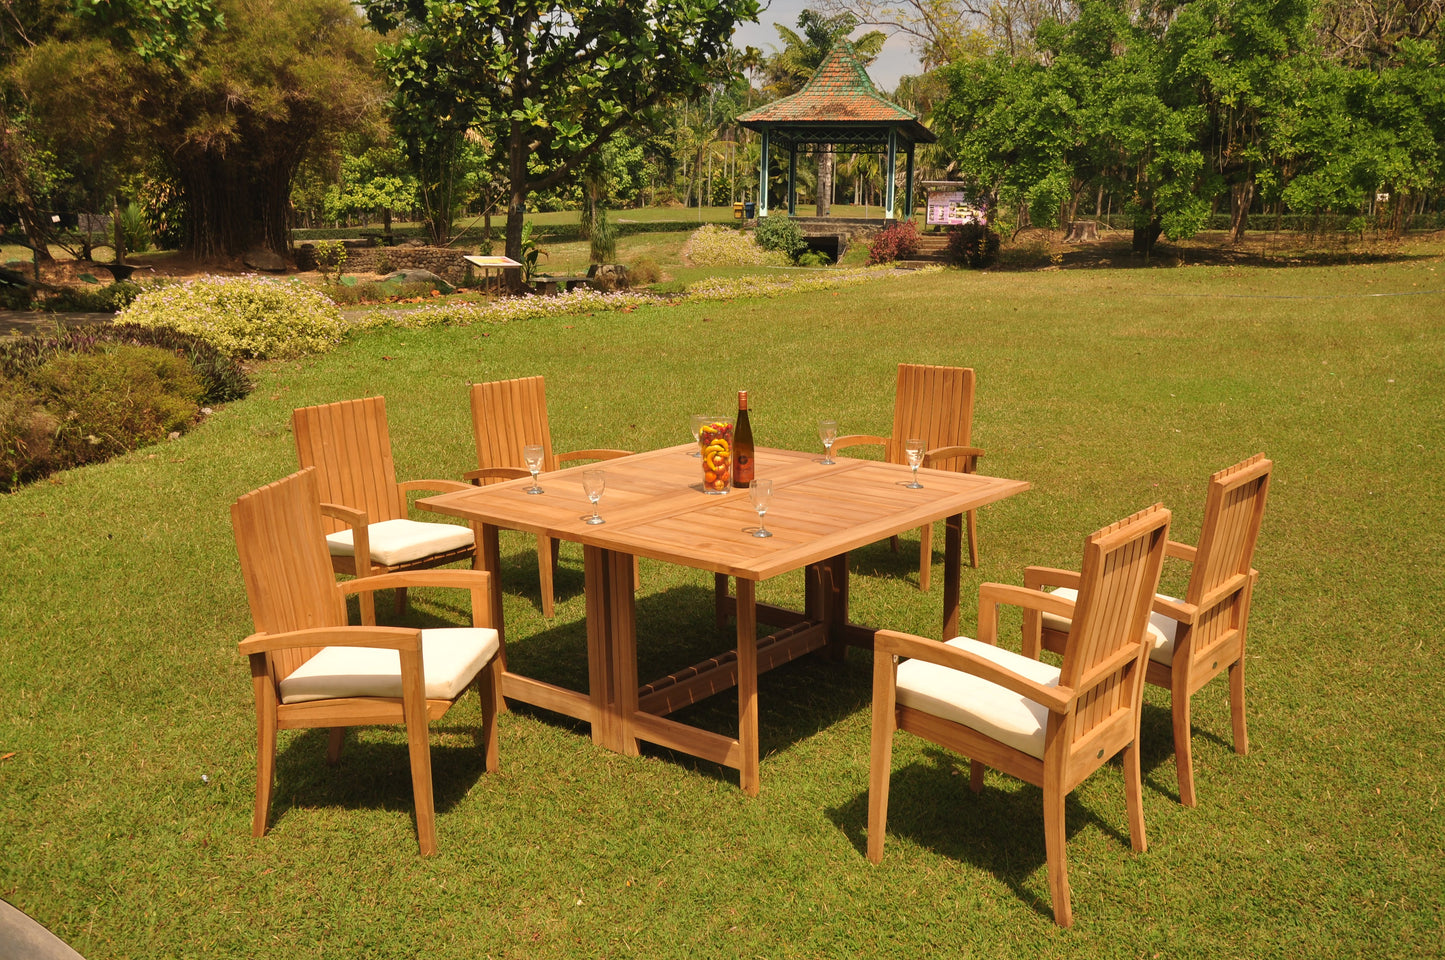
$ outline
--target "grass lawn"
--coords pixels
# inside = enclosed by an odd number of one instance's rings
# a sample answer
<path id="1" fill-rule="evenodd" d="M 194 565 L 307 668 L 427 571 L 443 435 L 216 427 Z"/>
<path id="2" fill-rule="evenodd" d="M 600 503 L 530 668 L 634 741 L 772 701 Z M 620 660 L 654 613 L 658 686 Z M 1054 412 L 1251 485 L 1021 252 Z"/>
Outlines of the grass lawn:
<path id="1" fill-rule="evenodd" d="M 313 361 L 267 364 L 253 397 L 223 408 L 184 438 L 0 497 L 0 895 L 40 919 L 89 958 L 150 957 L 1418 957 L 1445 951 L 1439 636 L 1445 521 L 1445 259 L 1433 255 L 1355 266 L 958 273 L 763 300 L 693 303 L 509 324 L 373 332 Z M 887 432 L 897 361 L 972 365 L 980 377 L 974 431 L 986 472 L 1033 481 L 1032 491 L 980 512 L 981 569 L 963 571 L 965 630 L 980 581 L 1019 582 L 1026 563 L 1076 566 L 1084 535 L 1156 500 L 1173 507 L 1175 539 L 1197 536 L 1208 473 L 1263 449 L 1277 464 L 1259 552 L 1248 683 L 1251 754 L 1233 755 L 1223 681 L 1194 697 L 1197 810 L 1177 804 L 1167 701 L 1150 687 L 1143 725 L 1148 852 L 1129 852 L 1122 777 L 1105 768 L 1072 794 L 1066 811 L 1076 927 L 1063 932 L 1050 919 L 1039 791 L 992 774 L 980 796 L 967 791 L 967 764 L 903 734 L 896 740 L 889 833 L 883 864 L 865 861 L 870 657 L 853 650 L 842 665 L 804 659 L 761 680 L 762 796 L 743 797 L 733 772 L 651 748 L 632 759 L 597 750 L 577 723 L 523 708 L 501 718 L 501 773 L 484 776 L 472 735 L 479 711 L 470 697 L 433 729 L 440 854 L 416 856 L 404 735 L 378 728 L 351 735 L 339 769 L 326 767 L 324 732 L 282 734 L 271 833 L 250 838 L 255 730 L 248 669 L 234 644 L 252 630 L 227 513 L 234 498 L 295 468 L 288 421 L 293 406 L 385 394 L 401 477 L 456 477 L 471 466 L 467 382 L 545 373 L 556 447 L 649 448 L 686 440 L 690 413 L 728 409 L 737 388 L 750 388 L 759 443 L 813 449 L 818 417 L 835 416 L 841 432 Z M 539 617 L 533 541 L 503 535 L 509 660 L 521 671 L 581 688 L 585 674 L 581 553 L 564 546 L 556 619 Z M 729 644 L 710 622 L 711 578 L 644 560 L 638 606 L 641 672 L 653 677 Z M 937 636 L 941 591 L 918 592 L 913 539 L 896 555 L 882 543 L 852 556 L 856 619 Z M 421 593 L 411 619 L 422 624 L 459 617 L 450 595 Z M 724 695 L 682 718 L 726 731 L 736 703 Z M 796 600 L 800 574 L 762 585 L 763 599 Z"/>

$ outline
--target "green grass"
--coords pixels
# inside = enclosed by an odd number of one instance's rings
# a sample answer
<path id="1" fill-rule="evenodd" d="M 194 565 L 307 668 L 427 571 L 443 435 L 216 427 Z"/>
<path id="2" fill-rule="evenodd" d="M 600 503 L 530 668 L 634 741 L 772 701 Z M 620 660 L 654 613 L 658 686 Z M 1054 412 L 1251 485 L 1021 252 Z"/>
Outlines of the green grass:
<path id="1" fill-rule="evenodd" d="M 0 892 L 90 957 L 229 957 L 1419 957 L 1444 950 L 1440 718 L 1445 446 L 1445 263 L 1430 257 L 1357 266 L 957 273 L 767 300 L 695 303 L 501 325 L 373 332 L 320 359 L 264 366 L 257 391 L 180 440 L 1 497 L 0 691 L 0 816 Z M 866 862 L 869 657 L 854 650 L 842 665 L 803 660 L 762 678 L 763 794 L 743 797 L 732 772 L 649 748 L 632 760 L 596 749 L 576 723 L 524 708 L 502 716 L 502 772 L 484 776 L 471 736 L 479 712 L 470 698 L 439 723 L 432 738 L 441 853 L 416 856 L 404 737 L 382 728 L 352 736 L 339 769 L 326 767 L 324 734 L 282 734 L 271 833 L 249 837 L 255 731 L 247 666 L 234 646 L 251 628 L 227 517 L 234 497 L 294 469 L 288 418 L 293 406 L 384 393 L 401 477 L 455 477 L 473 465 L 466 398 L 468 381 L 545 373 L 557 447 L 654 447 L 685 440 L 691 412 L 727 409 L 738 387 L 752 390 L 754 431 L 761 443 L 813 449 L 818 416 L 836 416 L 842 432 L 886 432 L 897 361 L 972 364 L 980 374 L 975 433 L 988 473 L 1032 480 L 1032 491 L 981 511 L 982 569 L 964 571 L 965 628 L 979 581 L 1020 582 L 1024 564 L 1076 565 L 1085 534 L 1157 499 L 1173 507 L 1176 539 L 1196 537 L 1207 474 L 1262 449 L 1276 461 L 1249 644 L 1250 755 L 1233 755 L 1223 682 L 1194 697 L 1197 810 L 1178 806 L 1166 699 L 1151 688 L 1143 724 L 1148 852 L 1129 853 L 1121 776 L 1108 767 L 1073 793 L 1066 812 L 1076 927 L 1062 932 L 1050 921 L 1039 791 L 991 774 L 981 796 L 968 793 L 965 764 L 905 735 L 896 742 L 888 845 L 880 867 Z M 518 669 L 575 686 L 585 681 L 581 553 L 564 548 L 556 619 L 540 619 L 532 543 L 503 536 L 509 659 Z M 711 625 L 709 578 L 645 560 L 638 606 L 642 671 L 650 677 L 727 645 Z M 853 609 L 861 621 L 937 635 L 940 592 L 917 592 L 915 540 L 895 556 L 882 544 L 854 554 Z M 726 695 L 688 713 L 691 722 L 726 730 L 734 701 Z M 421 595 L 415 622 L 457 617 L 446 594 Z M 763 584 L 763 598 L 796 598 L 799 577 Z"/>

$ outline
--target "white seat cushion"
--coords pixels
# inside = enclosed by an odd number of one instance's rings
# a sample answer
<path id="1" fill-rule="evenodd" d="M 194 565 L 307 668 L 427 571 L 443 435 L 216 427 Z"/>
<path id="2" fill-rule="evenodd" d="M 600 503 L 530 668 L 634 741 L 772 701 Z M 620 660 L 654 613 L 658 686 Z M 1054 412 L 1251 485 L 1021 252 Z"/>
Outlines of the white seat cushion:
<path id="1" fill-rule="evenodd" d="M 1043 756 L 1048 711 L 1046 707 L 1006 688 L 970 674 L 915 658 L 899 665 L 897 673 L 897 701 L 901 704 L 967 726 L 1039 759 Z M 972 652 L 1028 679 L 1050 686 L 1058 686 L 1060 668 L 964 636 L 948 641 L 947 645 Z"/>
<path id="2" fill-rule="evenodd" d="M 371 561 L 377 563 L 392 566 L 422 559 L 426 557 L 470 546 L 475 542 L 471 527 L 442 523 L 419 522 L 406 519 L 393 519 L 370 524 L 368 530 Z M 326 536 L 330 554 L 334 556 L 354 556 L 353 532 L 348 529 Z"/>
<path id="3" fill-rule="evenodd" d="M 400 653 L 393 649 L 329 646 L 324 648 L 280 682 L 281 703 L 292 703 L 344 697 L 401 697 Z M 429 699 L 455 699 L 497 652 L 499 643 L 497 631 L 490 628 L 440 628 L 422 630 L 422 650 L 425 696 Z"/>
<path id="4" fill-rule="evenodd" d="M 1163 614 L 1155 612 L 1150 615 L 1148 630 L 1151 645 L 1150 659 L 1167 666 L 1172 664 L 1173 655 L 1179 622 Z M 1071 628 L 1071 620 L 1052 614 L 1044 613 L 1042 619 L 1044 628 L 1065 632 Z M 1072 588 L 1058 588 L 1050 592 L 1058 596 L 1072 600 L 1077 600 L 1077 591 Z M 1178 602 L 1173 598 L 1159 593 L 1159 598 L 1174 602 Z"/>

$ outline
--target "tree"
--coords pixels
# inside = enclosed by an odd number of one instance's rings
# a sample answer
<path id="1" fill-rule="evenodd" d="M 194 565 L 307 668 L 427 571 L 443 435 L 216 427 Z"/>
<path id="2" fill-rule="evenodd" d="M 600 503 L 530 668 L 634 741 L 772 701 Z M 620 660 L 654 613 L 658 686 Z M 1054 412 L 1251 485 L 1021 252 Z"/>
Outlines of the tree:
<path id="1" fill-rule="evenodd" d="M 593 153 L 667 99 L 692 97 L 723 72 L 731 34 L 739 19 L 756 20 L 758 0 L 519 0 L 506 4 L 481 0 L 361 0 L 374 26 L 395 36 L 380 47 L 381 61 L 399 99 L 443 124 L 484 131 L 495 166 L 509 184 L 505 253 L 519 259 L 526 201 L 530 194 L 570 182 Z"/>
<path id="2" fill-rule="evenodd" d="M 796 22 L 801 35 L 779 24 L 775 27 L 785 47 L 763 61 L 763 73 L 767 80 L 767 90 L 778 97 L 787 96 L 802 89 L 837 43 L 846 40 L 859 24 L 857 18 L 847 13 L 825 16 L 812 9 L 804 9 Z M 833 189 L 834 152 L 832 144 L 820 147 L 817 164 L 817 216 L 829 216 Z M 877 56 L 887 38 L 882 32 L 873 30 L 852 41 L 853 47 L 867 66 Z"/>

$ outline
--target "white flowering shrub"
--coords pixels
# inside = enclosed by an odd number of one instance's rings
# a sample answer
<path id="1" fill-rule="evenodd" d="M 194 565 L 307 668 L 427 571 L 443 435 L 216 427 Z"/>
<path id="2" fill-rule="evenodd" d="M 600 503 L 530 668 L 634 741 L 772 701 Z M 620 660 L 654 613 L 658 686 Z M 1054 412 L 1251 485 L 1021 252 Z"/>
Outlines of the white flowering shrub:
<path id="1" fill-rule="evenodd" d="M 146 291 L 117 316 L 117 322 L 128 322 L 150 327 L 169 326 L 200 337 L 228 355 L 249 359 L 293 358 L 327 351 L 340 343 L 349 328 L 338 307 L 322 293 L 295 280 L 279 280 L 254 276 L 232 277 L 211 276 Z"/>
<path id="2" fill-rule="evenodd" d="M 682 250 L 683 261 L 697 267 L 718 266 L 741 266 L 764 265 L 787 266 L 792 262 L 786 254 L 776 250 L 763 250 L 754 240 L 752 235 L 713 224 L 709 224 L 701 227 L 693 233 Z"/>

